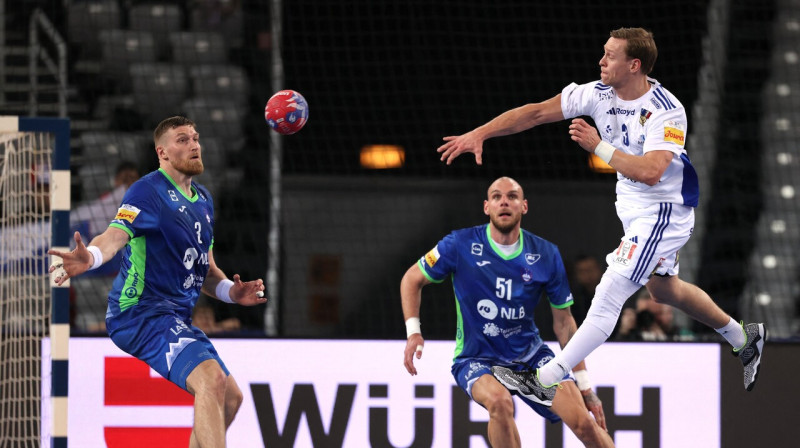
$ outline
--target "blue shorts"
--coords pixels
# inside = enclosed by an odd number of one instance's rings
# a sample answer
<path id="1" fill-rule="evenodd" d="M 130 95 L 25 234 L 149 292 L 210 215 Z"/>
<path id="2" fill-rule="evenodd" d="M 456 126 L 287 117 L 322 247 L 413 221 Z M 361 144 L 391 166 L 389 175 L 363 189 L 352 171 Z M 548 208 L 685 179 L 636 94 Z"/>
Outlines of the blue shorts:
<path id="1" fill-rule="evenodd" d="M 112 341 L 125 352 L 143 361 L 165 378 L 186 390 L 186 380 L 190 373 L 201 363 L 209 359 L 215 359 L 226 374 L 230 375 L 228 370 L 206 335 L 198 328 L 188 325 L 175 313 L 171 313 L 161 310 L 150 312 L 133 307 L 120 315 L 107 319 L 107 324 Z"/>
<path id="2" fill-rule="evenodd" d="M 480 358 L 466 359 L 452 366 L 451 371 L 457 384 L 472 398 L 471 390 L 473 385 L 481 376 L 487 374 L 492 376 L 491 367 L 495 365 L 503 366 L 516 371 L 525 370 L 531 370 L 541 367 L 554 357 L 554 353 L 543 343 L 541 347 L 527 363 L 523 364 L 519 363 L 511 363 L 511 364 Z M 514 391 L 510 391 L 512 395 L 516 395 L 525 403 L 537 413 L 552 423 L 557 423 L 562 419 L 547 407 L 523 397 L 519 395 Z M 564 377 L 565 380 L 573 380 L 569 374 Z"/>

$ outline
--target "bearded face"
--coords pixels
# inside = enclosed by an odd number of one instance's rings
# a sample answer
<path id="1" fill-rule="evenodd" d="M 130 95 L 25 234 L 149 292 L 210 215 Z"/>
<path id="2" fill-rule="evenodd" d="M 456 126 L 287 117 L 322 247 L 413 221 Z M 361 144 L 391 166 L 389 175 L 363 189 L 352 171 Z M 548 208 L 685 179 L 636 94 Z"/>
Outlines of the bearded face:
<path id="1" fill-rule="evenodd" d="M 199 142 L 199 135 L 196 131 L 193 126 L 188 125 L 177 127 L 169 130 L 163 137 L 163 148 L 166 161 L 177 171 L 187 176 L 194 176 L 203 173 L 204 169 L 201 154 L 201 146 Z"/>
<path id="2" fill-rule="evenodd" d="M 507 178 L 500 178 L 492 184 L 487 193 L 487 199 L 484 204 L 484 212 L 489 216 L 491 224 L 499 231 L 506 234 L 518 232 L 522 217 L 527 211 L 527 202 L 524 198 L 522 188 L 513 179 Z"/>

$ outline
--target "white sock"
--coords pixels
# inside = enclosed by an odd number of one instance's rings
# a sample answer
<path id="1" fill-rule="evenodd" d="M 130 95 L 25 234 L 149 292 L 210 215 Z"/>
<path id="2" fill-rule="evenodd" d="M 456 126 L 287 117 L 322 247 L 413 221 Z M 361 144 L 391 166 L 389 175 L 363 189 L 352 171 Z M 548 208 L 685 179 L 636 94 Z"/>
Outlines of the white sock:
<path id="1" fill-rule="evenodd" d="M 596 290 L 591 306 L 583 323 L 560 353 L 544 366 L 539 369 L 539 379 L 542 384 L 547 386 L 560 382 L 570 370 L 604 342 L 612 333 L 625 301 L 642 286 L 613 271 L 607 270 L 604 274 Z"/>
<path id="2" fill-rule="evenodd" d="M 746 342 L 746 337 L 742 325 L 731 318 L 728 324 L 715 330 L 721 335 L 737 350 L 742 348 Z"/>

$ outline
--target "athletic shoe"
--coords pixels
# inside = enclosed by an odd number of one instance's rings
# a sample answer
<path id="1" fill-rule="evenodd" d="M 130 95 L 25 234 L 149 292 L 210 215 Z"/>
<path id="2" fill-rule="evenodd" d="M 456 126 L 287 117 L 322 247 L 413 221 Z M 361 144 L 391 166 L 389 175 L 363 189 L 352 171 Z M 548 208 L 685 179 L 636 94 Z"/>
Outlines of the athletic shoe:
<path id="1" fill-rule="evenodd" d="M 493 374 L 498 381 L 509 390 L 537 403 L 541 404 L 548 407 L 552 406 L 552 401 L 555 395 L 557 389 L 555 385 L 548 387 L 542 385 L 538 377 L 538 370 L 515 371 L 504 367 L 494 366 L 491 369 Z"/>
<path id="2" fill-rule="evenodd" d="M 742 323 L 746 338 L 744 346 L 740 349 L 732 352 L 741 359 L 744 369 L 744 386 L 747 391 L 751 391 L 753 389 L 759 373 L 764 343 L 767 337 L 767 331 L 764 323 L 751 323 L 746 325 Z"/>

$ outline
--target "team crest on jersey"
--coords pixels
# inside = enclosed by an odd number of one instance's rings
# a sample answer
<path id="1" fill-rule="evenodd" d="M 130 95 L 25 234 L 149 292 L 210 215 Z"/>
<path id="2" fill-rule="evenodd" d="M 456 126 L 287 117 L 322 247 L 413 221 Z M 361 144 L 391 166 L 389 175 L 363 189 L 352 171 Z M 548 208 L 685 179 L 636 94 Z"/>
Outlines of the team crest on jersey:
<path id="1" fill-rule="evenodd" d="M 483 245 L 479 243 L 473 243 L 471 247 L 471 252 L 473 255 L 480 256 L 482 255 L 483 247 Z"/>
<path id="2" fill-rule="evenodd" d="M 525 255 L 525 259 L 528 264 L 531 265 L 535 264 L 541 257 L 541 255 L 540 254 L 536 254 L 526 253 Z"/>
<path id="3" fill-rule="evenodd" d="M 438 247 L 439 246 L 435 247 L 426 254 L 424 258 L 426 263 L 429 267 L 433 267 L 436 263 L 440 257 L 440 255 L 438 251 Z"/>
<path id="4" fill-rule="evenodd" d="M 664 140 L 678 144 L 682 146 L 685 142 L 685 126 L 681 123 L 673 120 L 669 120 L 664 122 Z"/>
<path id="5" fill-rule="evenodd" d="M 128 204 L 122 204 L 117 213 L 113 221 L 126 221 L 132 224 L 140 212 L 140 209 L 132 205 Z"/>
<path id="6" fill-rule="evenodd" d="M 640 114 L 639 121 L 642 126 L 644 126 L 646 122 L 650 117 L 653 113 L 649 111 L 643 108 L 642 107 Z"/>
<path id="7" fill-rule="evenodd" d="M 523 269 L 522 274 L 521 276 L 524 282 L 526 283 L 530 282 L 532 278 L 532 274 L 530 270 L 526 269 Z"/>
<path id="8" fill-rule="evenodd" d="M 168 189 L 168 193 L 170 197 L 170 199 L 174 202 L 175 202 L 179 201 L 178 197 L 175 191 L 170 189 L 169 191 Z"/>

